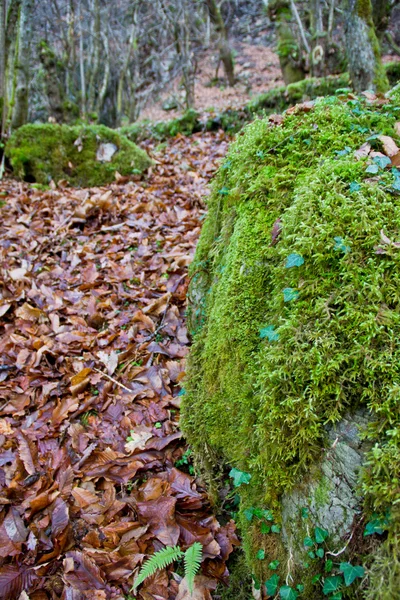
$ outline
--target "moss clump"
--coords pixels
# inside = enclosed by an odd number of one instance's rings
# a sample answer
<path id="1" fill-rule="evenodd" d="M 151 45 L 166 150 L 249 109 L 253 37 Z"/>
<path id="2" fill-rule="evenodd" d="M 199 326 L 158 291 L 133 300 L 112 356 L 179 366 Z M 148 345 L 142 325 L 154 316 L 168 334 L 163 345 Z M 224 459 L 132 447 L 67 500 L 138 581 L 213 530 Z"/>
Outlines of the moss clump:
<path id="1" fill-rule="evenodd" d="M 392 86 L 396 85 L 400 80 L 400 61 L 392 61 L 394 62 L 390 62 L 385 65 L 386 72 L 387 78 L 388 76 L 389 84 Z"/>
<path id="2" fill-rule="evenodd" d="M 382 230 L 397 242 L 400 229 L 400 205 L 392 187 L 397 173 L 380 170 L 379 181 L 370 181 L 365 158 L 359 161 L 353 154 L 369 137 L 381 132 L 396 139 L 394 124 L 398 118 L 398 97 L 381 108 L 368 105 L 364 100 L 342 101 L 338 98 L 319 99 L 308 113 L 298 110 L 285 117 L 283 126 L 275 126 L 266 119 L 255 121 L 237 138 L 215 180 L 208 212 L 191 270 L 192 282 L 189 297 L 196 302 L 191 309 L 190 321 L 194 335 L 183 406 L 183 428 L 200 459 L 205 452 L 252 475 L 249 484 L 240 486 L 242 516 L 248 506 L 272 508 L 280 520 L 280 496 L 294 487 L 320 458 L 326 442 L 326 428 L 363 405 L 375 417 L 366 434 L 376 446 L 369 454 L 363 481 L 367 505 L 379 510 L 399 500 L 400 442 L 399 429 L 400 335 L 400 252 L 389 246 L 383 255 L 376 251 Z M 250 570 L 255 571 L 252 525 L 240 516 Z M 290 266 L 289 256 L 299 261 L 299 266 Z M 385 468 L 378 469 L 383 455 Z M 280 551 L 277 539 L 274 552 Z"/>
<path id="3" fill-rule="evenodd" d="M 195 132 L 201 130 L 201 126 L 199 120 L 199 114 L 193 109 L 187 111 L 180 117 L 167 121 L 161 121 L 153 123 L 147 120 L 124 127 L 120 128 L 120 133 L 132 141 L 137 142 L 145 139 L 152 138 L 160 141 L 175 136 L 180 133 L 183 135 L 190 135 Z"/>
<path id="4" fill-rule="evenodd" d="M 133 173 L 141 173 L 151 165 L 151 161 L 146 153 L 122 135 L 104 126 L 75 126 L 44 124 L 28 124 L 18 129 L 11 137 L 6 146 L 6 155 L 16 175 L 27 181 L 48 184 L 51 179 L 55 180 L 68 179 L 71 184 L 79 186 L 94 186 L 104 184 L 114 180 L 116 171 L 123 175 L 129 175 Z M 110 162 L 102 162 L 96 159 L 96 155 L 100 145 L 106 143 L 110 143 L 115 145 L 117 149 Z"/>

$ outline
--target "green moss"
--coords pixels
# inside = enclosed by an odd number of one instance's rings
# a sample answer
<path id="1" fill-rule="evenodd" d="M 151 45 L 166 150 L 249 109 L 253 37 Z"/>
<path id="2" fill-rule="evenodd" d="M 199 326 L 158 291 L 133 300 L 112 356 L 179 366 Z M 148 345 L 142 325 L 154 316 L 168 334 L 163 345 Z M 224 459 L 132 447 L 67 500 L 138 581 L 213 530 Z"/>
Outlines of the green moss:
<path id="1" fill-rule="evenodd" d="M 201 129 L 199 121 L 199 116 L 197 112 L 191 109 L 187 111 L 180 117 L 167 121 L 161 121 L 153 123 L 147 120 L 120 128 L 120 133 L 132 141 L 137 142 L 144 139 L 153 138 L 160 141 L 175 136 L 179 133 L 183 135 L 189 135 Z"/>
<path id="2" fill-rule="evenodd" d="M 116 171 L 123 175 L 129 175 L 136 172 L 142 172 L 150 166 L 151 162 L 147 154 L 122 135 L 104 126 L 74 126 L 46 124 L 29 124 L 18 129 L 11 137 L 6 146 L 6 155 L 10 162 L 15 174 L 26 181 L 48 184 L 50 180 L 68 179 L 71 184 L 81 186 L 95 186 L 114 181 Z M 96 159 L 96 153 L 101 143 L 111 143 L 118 147 L 110 162 L 101 162 Z"/>
<path id="3" fill-rule="evenodd" d="M 191 308 L 190 321 L 194 329 L 194 342 L 190 357 L 182 415 L 183 428 L 195 452 L 235 466 L 251 474 L 250 484 L 240 487 L 242 513 L 248 505 L 275 509 L 279 521 L 281 493 L 294 487 L 321 455 L 325 440 L 325 428 L 362 404 L 377 416 L 367 435 L 378 446 L 369 455 L 363 481 L 367 503 L 380 508 L 400 499 L 397 475 L 400 471 L 399 425 L 400 335 L 400 253 L 389 247 L 386 254 L 376 254 L 381 229 L 397 241 L 400 227 L 400 206 L 395 195 L 389 191 L 394 179 L 391 173 L 382 174 L 380 185 L 367 180 L 365 160 L 357 160 L 352 153 L 377 131 L 395 138 L 396 102 L 380 109 L 369 106 L 363 101 L 342 102 L 335 97 L 317 101 L 313 110 L 286 116 L 283 126 L 274 126 L 266 120 L 255 120 L 236 140 L 214 182 L 208 213 L 191 270 L 193 279 L 189 299 L 202 298 Z M 250 570 L 264 568 L 254 558 L 253 524 L 239 516 Z M 287 257 L 295 252 L 305 260 L 300 267 L 285 268 Z M 271 342 L 260 334 L 261 329 L 273 326 L 280 339 Z M 283 229 L 276 243 L 271 243 L 271 231 L 279 217 Z M 350 193 L 350 183 L 359 181 L 360 191 Z M 284 294 L 285 288 L 297 292 L 290 302 Z"/>
<path id="4" fill-rule="evenodd" d="M 390 86 L 394 86 L 399 82 L 400 78 L 400 61 L 394 61 L 386 64 L 385 65 L 386 74 L 388 78 Z"/>

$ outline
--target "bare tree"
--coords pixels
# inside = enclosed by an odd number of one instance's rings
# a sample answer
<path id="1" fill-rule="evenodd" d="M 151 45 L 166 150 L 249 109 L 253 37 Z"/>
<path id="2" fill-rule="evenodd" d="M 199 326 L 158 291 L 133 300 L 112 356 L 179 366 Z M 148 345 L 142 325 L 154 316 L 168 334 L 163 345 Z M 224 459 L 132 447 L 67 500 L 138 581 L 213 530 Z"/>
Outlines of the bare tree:
<path id="1" fill-rule="evenodd" d="M 216 0 L 206 0 L 209 13 L 211 20 L 214 25 L 217 36 L 217 43 L 219 51 L 219 58 L 223 65 L 228 82 L 230 86 L 234 86 L 235 82 L 234 68 L 234 64 L 232 50 L 229 43 L 228 33 L 227 28 L 224 22 L 219 4 L 217 4 Z"/>
<path id="2" fill-rule="evenodd" d="M 372 7 L 371 0 L 344 0 L 344 6 L 346 17 L 345 23 L 346 45 L 346 49 L 350 76 L 354 89 L 359 92 L 368 89 L 382 91 L 388 90 L 388 81 L 381 60 L 380 45 L 375 30 L 372 15 Z"/>

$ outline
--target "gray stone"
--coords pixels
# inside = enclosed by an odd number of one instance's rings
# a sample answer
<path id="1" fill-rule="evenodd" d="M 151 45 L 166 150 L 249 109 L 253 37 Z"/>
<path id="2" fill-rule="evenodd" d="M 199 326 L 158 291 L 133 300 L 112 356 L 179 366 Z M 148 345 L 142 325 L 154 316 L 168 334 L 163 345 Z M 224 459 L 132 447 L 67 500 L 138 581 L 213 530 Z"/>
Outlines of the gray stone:
<path id="1" fill-rule="evenodd" d="M 360 432 L 372 418 L 368 411 L 359 409 L 353 415 L 348 415 L 337 424 L 327 428 L 325 449 L 320 460 L 310 471 L 307 477 L 293 491 L 284 494 L 281 500 L 282 512 L 282 534 L 285 545 L 289 548 L 294 561 L 297 565 L 305 558 L 304 537 L 312 534 L 314 527 L 320 527 L 328 531 L 331 543 L 340 545 L 350 533 L 355 516 L 361 512 L 360 500 L 357 495 L 356 490 L 359 472 L 370 445 L 360 440 Z M 308 508 L 309 519 L 301 519 L 301 508 Z"/>

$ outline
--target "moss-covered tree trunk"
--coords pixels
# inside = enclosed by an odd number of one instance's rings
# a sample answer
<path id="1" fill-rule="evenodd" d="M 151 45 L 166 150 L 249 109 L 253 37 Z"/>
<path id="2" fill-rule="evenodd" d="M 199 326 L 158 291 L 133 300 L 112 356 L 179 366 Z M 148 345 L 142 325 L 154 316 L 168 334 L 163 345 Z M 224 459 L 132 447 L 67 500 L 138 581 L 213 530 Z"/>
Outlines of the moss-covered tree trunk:
<path id="1" fill-rule="evenodd" d="M 375 31 L 372 14 L 372 7 L 371 0 L 345 0 L 345 19 L 346 51 L 350 76 L 354 89 L 359 92 L 369 89 L 380 91 L 386 91 L 388 88 L 388 81 L 381 60 L 381 54 L 379 42 Z"/>
<path id="2" fill-rule="evenodd" d="M 5 97 L 5 79 L 6 57 L 6 0 L 0 0 L 0 124 L 2 123 L 2 119 L 3 109 Z"/>
<path id="3" fill-rule="evenodd" d="M 64 101 L 63 87 L 60 81 L 59 74 L 57 67 L 57 59 L 55 54 L 43 40 L 40 44 L 39 55 L 45 74 L 45 86 L 50 109 L 50 116 L 60 123 L 64 120 L 63 99 Z"/>
<path id="4" fill-rule="evenodd" d="M 272 0 L 268 6 L 269 15 L 271 20 L 276 22 L 278 37 L 278 45 L 277 50 L 279 57 L 280 64 L 284 81 L 287 85 L 304 79 L 305 75 L 304 65 L 302 63 L 300 53 L 300 49 L 291 28 L 292 13 L 289 0 Z"/>
<path id="5" fill-rule="evenodd" d="M 232 51 L 229 44 L 228 34 L 219 6 L 215 0 L 207 0 L 207 5 L 211 20 L 213 22 L 218 38 L 218 44 L 220 61 L 222 62 L 227 79 L 230 86 L 235 85 L 234 66 Z"/>
<path id="6" fill-rule="evenodd" d="M 21 4 L 20 11 L 18 29 L 18 46 L 15 77 L 15 102 L 12 115 L 12 127 L 17 128 L 26 123 L 28 118 L 29 98 L 30 57 L 30 52 L 32 33 L 32 16 L 33 0 L 23 0 Z"/>

